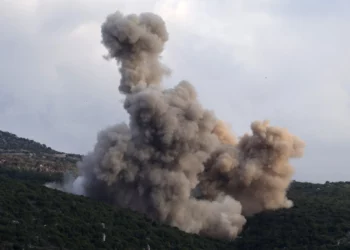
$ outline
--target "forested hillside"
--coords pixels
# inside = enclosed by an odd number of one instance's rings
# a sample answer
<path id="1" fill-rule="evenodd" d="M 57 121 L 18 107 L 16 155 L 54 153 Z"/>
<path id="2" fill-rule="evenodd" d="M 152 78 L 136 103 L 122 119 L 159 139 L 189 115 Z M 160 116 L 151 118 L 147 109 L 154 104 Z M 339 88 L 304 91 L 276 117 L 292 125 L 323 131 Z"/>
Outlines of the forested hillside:
<path id="1" fill-rule="evenodd" d="M 44 183 L 52 181 L 61 181 L 63 172 L 37 171 L 33 168 L 16 168 L 6 162 L 0 166 L 0 249 L 130 249 L 162 249 L 260 249 L 350 249 L 350 182 L 345 182 L 317 184 L 294 182 L 289 191 L 289 196 L 295 203 L 294 208 L 267 212 L 249 218 L 240 236 L 232 242 L 215 240 L 182 232 L 177 229 L 152 221 L 139 214 L 126 209 L 119 209 L 84 197 L 71 195 L 44 187 Z M 24 160 L 17 165 L 25 164 Z"/>
<path id="2" fill-rule="evenodd" d="M 3 166 L 11 167 L 12 169 L 23 170 L 31 170 L 37 172 L 41 172 L 60 173 L 69 170 L 75 171 L 76 170 L 75 166 L 77 161 L 81 159 L 81 156 L 76 154 L 69 154 L 56 151 L 45 145 L 31 140 L 19 137 L 14 134 L 8 132 L 0 131 L 0 167 Z"/>
<path id="3" fill-rule="evenodd" d="M 0 130 L 0 149 L 8 151 L 13 151 L 17 152 L 24 151 L 30 152 L 45 153 L 53 154 L 60 153 L 43 144 L 39 143 L 32 140 L 19 137 L 16 135 L 9 132 L 3 131 Z"/>

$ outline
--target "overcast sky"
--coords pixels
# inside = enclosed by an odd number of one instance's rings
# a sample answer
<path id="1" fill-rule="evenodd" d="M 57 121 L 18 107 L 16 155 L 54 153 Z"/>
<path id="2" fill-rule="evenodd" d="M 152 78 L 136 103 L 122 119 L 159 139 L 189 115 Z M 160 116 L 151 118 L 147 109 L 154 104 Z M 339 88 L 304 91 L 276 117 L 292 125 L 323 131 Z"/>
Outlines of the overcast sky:
<path id="1" fill-rule="evenodd" d="M 344 0 L 169 0 L 160 1 L 150 0 L 0 0 L 0 129 L 42 142 L 60 151 L 80 153 L 85 153 L 93 148 L 98 131 L 112 124 L 127 121 L 127 116 L 122 107 L 122 97 L 118 92 L 119 73 L 115 62 L 102 59 L 107 52 L 101 44 L 100 26 L 107 15 L 117 10 L 126 14 L 150 11 L 160 14 L 167 23 L 170 39 L 163 54 L 163 60 L 174 72 L 164 83 L 169 88 L 184 79 L 188 80 L 196 87 L 203 105 L 215 111 L 217 116 L 230 123 L 234 132 L 239 136 L 250 131 L 250 123 L 255 120 L 268 119 L 274 125 L 287 128 L 306 142 L 305 156 L 301 159 L 293 161 L 296 168 L 295 180 L 316 182 L 350 180 L 350 0 Z"/>

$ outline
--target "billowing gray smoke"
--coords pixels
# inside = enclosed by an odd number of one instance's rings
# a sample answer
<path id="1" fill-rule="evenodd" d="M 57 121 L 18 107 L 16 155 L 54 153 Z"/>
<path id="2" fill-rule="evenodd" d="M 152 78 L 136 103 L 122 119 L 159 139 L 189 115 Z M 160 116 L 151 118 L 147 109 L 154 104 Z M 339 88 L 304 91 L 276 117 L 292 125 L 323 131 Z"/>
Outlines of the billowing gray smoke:
<path id="1" fill-rule="evenodd" d="M 252 135 L 244 135 L 239 141 L 231 134 L 225 123 L 217 119 L 213 113 L 203 108 L 198 101 L 194 87 L 185 80 L 172 89 L 161 89 L 160 82 L 171 71 L 158 61 L 168 38 L 165 22 L 158 16 L 151 13 L 124 16 L 119 11 L 108 16 L 102 27 L 102 42 L 109 52 L 107 58 L 116 60 L 120 65 L 121 81 L 119 90 L 126 95 L 124 107 L 130 116 L 129 124 L 119 124 L 108 128 L 99 133 L 95 148 L 78 165 L 80 176 L 77 180 L 83 189 L 82 193 L 90 197 L 108 202 L 121 207 L 126 207 L 145 214 L 152 218 L 177 227 L 184 231 L 225 239 L 233 239 L 238 235 L 246 221 L 244 215 L 250 215 L 268 209 L 289 208 L 293 203 L 285 196 L 293 173 L 289 158 L 303 156 L 304 143 L 284 129 L 269 126 L 267 122 L 252 122 Z"/>
<path id="2" fill-rule="evenodd" d="M 105 58 L 113 58 L 121 63 L 120 73 L 122 77 L 120 83 L 119 90 L 125 94 L 129 94 L 146 87 L 160 84 L 163 76 L 170 74 L 170 70 L 160 63 L 159 58 L 165 43 L 168 39 L 168 35 L 165 24 L 160 16 L 150 13 L 143 13 L 139 15 L 129 15 L 125 17 L 119 12 L 117 12 L 108 16 L 106 21 L 102 26 L 102 42 L 108 50 L 110 54 Z"/>

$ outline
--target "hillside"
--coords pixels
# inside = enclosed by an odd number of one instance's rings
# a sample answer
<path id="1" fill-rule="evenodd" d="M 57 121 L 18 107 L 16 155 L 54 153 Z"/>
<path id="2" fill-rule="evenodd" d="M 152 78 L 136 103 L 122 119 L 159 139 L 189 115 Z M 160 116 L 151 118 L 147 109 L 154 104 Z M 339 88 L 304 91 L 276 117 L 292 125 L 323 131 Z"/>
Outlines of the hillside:
<path id="1" fill-rule="evenodd" d="M 126 209 L 119 209 L 84 197 L 71 195 L 44 187 L 43 184 L 50 181 L 60 181 L 63 173 L 59 171 L 38 171 L 34 166 L 22 167 L 26 162 L 28 155 L 17 155 L 19 161 L 15 167 L 7 162 L 0 164 L 0 249 L 69 249 L 146 249 L 147 245 L 152 249 L 262 249 L 270 250 L 277 249 L 350 249 L 350 182 L 345 182 L 317 184 L 293 182 L 289 191 L 289 197 L 296 203 L 292 209 L 285 209 L 272 212 L 265 212 L 249 218 L 239 238 L 232 242 L 221 241 L 184 233 L 175 228 L 151 221 L 141 215 Z M 52 164 L 58 164 L 56 151 L 50 153 L 37 150 L 32 159 L 43 160 L 40 156 L 52 157 Z M 19 151 L 27 150 L 31 153 L 35 152 L 17 144 Z M 69 158 L 61 157 L 63 166 L 69 162 Z M 0 157 L 7 155 L 3 151 Z M 34 143 L 36 149 L 40 144 Z M 10 138 L 17 140 L 15 136 Z"/>
<path id="2" fill-rule="evenodd" d="M 0 176 L 0 240 L 2 249 L 19 249 L 25 246 L 32 246 L 32 249 L 144 249 L 148 243 L 151 249 L 302 249 L 349 249 L 350 215 L 349 211 L 350 203 L 350 183 L 330 183 L 326 185 L 294 182 L 289 195 L 294 199 L 296 206 L 292 209 L 260 214 L 249 219 L 244 231 L 239 238 L 232 242 L 225 242 L 183 233 L 176 229 L 149 220 L 143 216 L 126 209 L 119 210 L 106 204 L 100 203 L 87 198 L 68 194 L 46 188 L 39 184 L 61 178 L 57 176 L 46 176 L 40 173 L 29 172 L 15 175 L 13 171 L 2 168 Z"/>
<path id="3" fill-rule="evenodd" d="M 175 229 L 151 221 L 140 215 L 127 210 L 117 210 L 113 207 L 84 198 L 67 194 L 38 185 L 27 181 L 22 182 L 1 175 L 0 180 L 0 205 L 1 209 L 0 224 L 0 239 L 3 249 L 20 249 L 26 246 L 36 249 L 131 249 L 143 249 L 149 244 L 152 249 L 218 249 L 226 243 L 201 238 L 197 236 L 188 235 Z M 106 238 L 103 242 L 104 234 Z"/>
<path id="4" fill-rule="evenodd" d="M 59 154 L 60 152 L 54 150 L 44 144 L 39 143 L 29 139 L 18 137 L 16 135 L 9 132 L 3 131 L 0 130 L 0 149 L 1 151 L 10 152 L 26 152 L 37 153 L 44 154 L 42 153 L 51 154 Z"/>
<path id="5" fill-rule="evenodd" d="M 46 145 L 24 138 L 19 137 L 14 134 L 0 130 L 0 166 L 6 166 L 20 170 L 30 170 L 38 172 L 43 172 L 58 173 L 70 170 L 74 171 L 76 170 L 75 166 L 77 161 L 81 159 L 81 156 L 76 154 L 68 154 L 54 150 Z"/>

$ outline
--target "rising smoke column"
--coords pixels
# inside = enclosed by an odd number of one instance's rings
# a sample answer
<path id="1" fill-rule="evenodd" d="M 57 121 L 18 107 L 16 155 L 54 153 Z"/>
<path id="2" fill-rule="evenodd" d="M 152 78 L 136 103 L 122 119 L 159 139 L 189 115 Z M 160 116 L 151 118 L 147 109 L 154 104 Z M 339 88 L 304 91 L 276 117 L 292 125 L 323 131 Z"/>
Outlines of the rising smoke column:
<path id="1" fill-rule="evenodd" d="M 159 85 L 164 75 L 170 75 L 170 70 L 159 61 L 159 57 L 164 48 L 164 44 L 168 39 L 168 33 L 164 21 L 158 16 L 152 13 L 143 13 L 138 16 L 134 14 L 126 16 L 119 12 L 115 12 L 107 17 L 101 28 L 102 32 L 102 43 L 107 48 L 109 53 L 105 58 L 110 59 L 114 59 L 121 64 L 120 70 L 121 78 L 119 90 L 125 94 L 129 94 L 141 88 L 147 87 L 151 85 Z"/>
<path id="2" fill-rule="evenodd" d="M 204 164 L 220 144 L 220 139 L 212 132 L 218 124 L 214 114 L 202 108 L 198 102 L 196 92 L 192 85 L 183 80 L 175 88 L 164 90 L 159 87 L 160 81 L 169 71 L 159 61 L 159 56 L 162 51 L 168 36 L 164 22 L 160 17 L 150 13 L 144 13 L 138 16 L 134 15 L 125 16 L 117 12 L 108 16 L 106 21 L 102 26 L 102 42 L 109 51 L 109 58 L 114 58 L 121 66 L 120 70 L 122 77 L 119 89 L 126 94 L 124 107 L 130 116 L 129 126 L 122 124 L 109 128 L 99 134 L 97 143 L 93 152 L 85 157 L 79 165 L 82 174 L 85 178 L 85 188 L 87 195 L 96 199 L 102 199 L 122 207 L 127 207 L 146 214 L 150 217 L 177 227 L 185 231 L 226 238 L 234 238 L 241 230 L 245 220 L 241 213 L 241 204 L 228 195 L 219 195 L 211 201 L 197 199 L 191 196 L 191 192 L 198 184 L 198 176 L 204 169 Z"/>
<path id="3" fill-rule="evenodd" d="M 130 117 L 129 124 L 118 124 L 100 132 L 94 150 L 85 156 L 78 166 L 80 172 L 79 181 L 83 186 L 83 193 L 92 198 L 102 200 L 120 207 L 126 207 L 145 214 L 152 218 L 177 227 L 184 231 L 224 239 L 234 239 L 238 234 L 247 220 L 242 214 L 249 215 L 263 210 L 290 207 L 292 202 L 285 197 L 293 171 L 287 160 L 291 157 L 298 157 L 302 155 L 304 143 L 284 129 L 271 127 L 265 122 L 254 122 L 251 127 L 253 134 L 244 136 L 238 141 L 226 124 L 199 104 L 194 86 L 184 80 L 172 89 L 162 89 L 160 85 L 163 77 L 169 74 L 170 70 L 160 62 L 160 55 L 168 38 L 165 22 L 158 16 L 151 13 L 125 16 L 118 11 L 107 17 L 106 21 L 102 24 L 102 43 L 108 50 L 107 58 L 116 60 L 120 67 L 121 79 L 119 90 L 126 95 L 124 107 Z M 193 195 L 195 189 L 198 195 Z"/>

